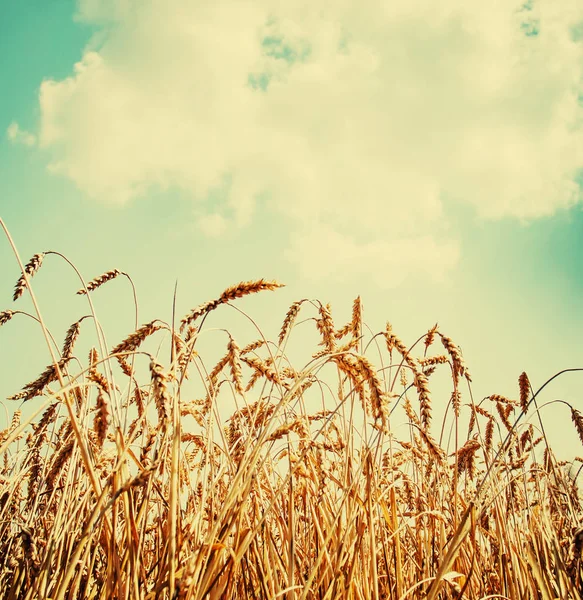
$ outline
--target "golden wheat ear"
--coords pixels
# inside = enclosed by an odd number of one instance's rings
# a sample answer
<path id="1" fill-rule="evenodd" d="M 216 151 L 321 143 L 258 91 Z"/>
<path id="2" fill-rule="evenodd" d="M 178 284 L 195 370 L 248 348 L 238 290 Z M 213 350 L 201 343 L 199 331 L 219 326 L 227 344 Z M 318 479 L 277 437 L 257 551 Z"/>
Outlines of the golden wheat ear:
<path id="1" fill-rule="evenodd" d="M 16 284 L 13 296 L 13 301 L 16 301 L 23 293 L 27 286 L 27 278 L 30 279 L 37 273 L 41 266 L 46 253 L 38 253 L 33 256 L 24 268 L 24 273 L 21 275 Z"/>
<path id="2" fill-rule="evenodd" d="M 275 281 L 269 281 L 261 278 L 260 280 L 241 282 L 224 290 L 218 299 L 206 302 L 196 307 L 181 320 L 180 332 L 184 331 L 184 329 L 198 318 L 214 310 L 219 306 L 231 301 L 245 296 L 263 291 L 272 291 L 285 285 Z"/>
<path id="3" fill-rule="evenodd" d="M 112 280 L 119 276 L 122 272 L 117 269 L 113 269 L 104 273 L 87 283 L 86 287 L 82 288 L 77 291 L 77 295 L 84 295 L 98 288 L 107 282 Z"/>

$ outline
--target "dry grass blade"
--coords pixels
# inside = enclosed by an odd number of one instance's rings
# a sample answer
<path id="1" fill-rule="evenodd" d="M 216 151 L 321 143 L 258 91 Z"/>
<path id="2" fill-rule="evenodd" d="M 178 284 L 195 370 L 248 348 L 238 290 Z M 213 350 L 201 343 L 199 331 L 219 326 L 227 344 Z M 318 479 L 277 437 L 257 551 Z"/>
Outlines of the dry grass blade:
<path id="1" fill-rule="evenodd" d="M 29 278 L 32 278 L 39 270 L 42 264 L 45 253 L 38 253 L 33 256 L 25 266 L 24 271 Z M 26 278 L 24 274 L 22 274 L 16 283 L 13 297 L 13 301 L 16 301 L 23 293 L 26 288 Z"/>
<path id="2" fill-rule="evenodd" d="M 119 275 L 123 273 L 117 269 L 113 269 L 104 273 L 87 283 L 86 288 L 82 288 L 77 291 L 77 295 L 84 295 L 98 288 L 107 282 L 115 279 Z"/>

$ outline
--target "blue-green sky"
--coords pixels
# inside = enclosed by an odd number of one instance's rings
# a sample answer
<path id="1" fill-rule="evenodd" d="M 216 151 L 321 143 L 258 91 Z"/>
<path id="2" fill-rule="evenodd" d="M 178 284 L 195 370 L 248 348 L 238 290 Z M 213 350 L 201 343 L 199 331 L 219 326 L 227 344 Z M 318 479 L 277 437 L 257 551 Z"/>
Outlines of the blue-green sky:
<path id="1" fill-rule="evenodd" d="M 183 3 L 178 1 L 34 0 L 0 3 L 0 211 L 25 261 L 38 251 L 55 250 L 66 254 L 88 279 L 116 266 L 134 276 L 140 299 L 140 321 L 170 317 L 174 284 L 177 279 L 180 314 L 238 281 L 263 277 L 285 282 L 288 287 L 243 305 L 272 336 L 291 302 L 307 296 L 331 303 L 340 322 L 349 315 L 352 299 L 360 293 L 370 328 L 380 331 L 387 321 L 409 343 L 436 323 L 460 345 L 474 378 L 474 397 L 497 393 L 516 398 L 518 375 L 526 369 L 535 387 L 562 368 L 583 366 L 583 223 L 581 187 L 583 164 L 583 6 L 574 1 L 487 4 L 454 0 L 442 2 L 352 2 L 264 2 Z M 15 320 L 0 329 L 0 396 L 5 397 L 36 376 L 50 359 L 33 324 Z M 79 287 L 72 271 L 51 255 L 34 281 L 44 314 L 57 338 L 88 309 L 73 292 Z M 95 298 L 99 312 L 114 338 L 133 329 L 131 293 L 117 281 Z M 564 406 L 552 405 L 544 415 L 565 453 L 583 454 Z M 12 288 L 20 273 L 7 242 L 0 244 L 0 310 L 12 308 Z M 548 391 L 545 400 L 562 398 L 583 409 L 583 376 L 569 375 Z"/>

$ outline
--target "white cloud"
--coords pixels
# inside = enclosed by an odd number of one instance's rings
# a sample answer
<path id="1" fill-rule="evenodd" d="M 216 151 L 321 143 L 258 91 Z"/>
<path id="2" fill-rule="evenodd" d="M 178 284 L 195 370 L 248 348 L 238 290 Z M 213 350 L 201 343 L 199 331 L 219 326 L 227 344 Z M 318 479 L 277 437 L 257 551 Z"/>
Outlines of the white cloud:
<path id="1" fill-rule="evenodd" d="M 314 279 L 326 278 L 339 281 L 345 280 L 348 274 L 358 273 L 364 281 L 374 281 L 380 288 L 394 288 L 400 286 L 408 277 L 413 276 L 434 282 L 443 280 L 448 271 L 456 265 L 460 252 L 458 244 L 452 241 L 439 242 L 430 235 L 404 238 L 394 238 L 389 234 L 382 238 L 358 243 L 348 234 L 341 234 L 325 226 L 314 226 L 292 236 L 292 243 L 286 254 L 289 261 L 295 263 L 304 276 Z"/>
<path id="2" fill-rule="evenodd" d="M 424 271 L 434 255 L 441 258 L 434 274 L 454 266 L 459 251 L 454 239 L 437 242 L 436 235 L 448 235 L 445 197 L 473 206 L 483 218 L 514 217 L 529 219 L 551 214 L 581 201 L 581 190 L 573 181 L 583 165 L 583 42 L 574 32 L 583 22 L 583 5 L 576 0 L 478 3 L 465 0 L 382 2 L 378 0 L 326 2 L 235 0 L 204 4 L 157 0 L 147 3 L 82 0 L 79 5 L 80 18 L 96 22 L 109 21 L 105 35 L 87 51 L 69 79 L 43 82 L 40 93 L 41 121 L 38 143 L 49 152 L 51 169 L 72 179 L 82 191 L 101 200 L 124 203 L 153 189 L 180 187 L 215 211 L 210 198 L 229 179 L 228 195 L 219 212 L 199 221 L 206 233 L 220 235 L 228 225 L 242 227 L 252 222 L 259 194 L 298 232 L 287 253 L 303 272 L 320 268 L 312 258 L 326 239 L 343 261 L 327 261 L 331 277 L 341 263 L 359 271 L 365 262 L 403 273 Z"/>
<path id="3" fill-rule="evenodd" d="M 11 142 L 24 145 L 30 147 L 34 146 L 36 143 L 36 137 L 31 133 L 21 129 L 17 122 L 12 122 L 7 129 L 6 133 L 8 138 Z"/>
<path id="4" fill-rule="evenodd" d="M 209 237 L 219 237 L 227 230 L 227 223 L 224 217 L 220 214 L 214 213 L 215 214 L 205 215 L 199 218 L 199 226 L 203 233 Z"/>

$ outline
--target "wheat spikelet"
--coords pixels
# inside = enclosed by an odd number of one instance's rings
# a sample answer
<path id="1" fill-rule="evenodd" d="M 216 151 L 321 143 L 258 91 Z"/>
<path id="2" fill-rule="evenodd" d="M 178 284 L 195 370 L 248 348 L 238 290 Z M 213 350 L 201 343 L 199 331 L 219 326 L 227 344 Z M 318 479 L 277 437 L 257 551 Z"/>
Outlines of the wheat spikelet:
<path id="1" fill-rule="evenodd" d="M 360 295 L 354 300 L 353 304 L 351 321 L 347 323 L 344 327 L 335 332 L 334 337 L 338 340 L 350 333 L 352 340 L 347 346 L 349 349 L 353 347 L 361 334 L 362 324 L 362 308 Z"/>
<path id="2" fill-rule="evenodd" d="M 199 354 L 193 350 L 193 348 L 198 331 L 197 327 L 191 325 L 187 329 L 184 339 L 181 343 L 180 350 L 177 356 L 177 361 L 178 369 L 183 373 L 185 378 L 188 379 L 188 374 L 187 370 L 189 362 Z"/>
<path id="3" fill-rule="evenodd" d="M 528 401 L 530 393 L 530 384 L 528 376 L 524 371 L 519 377 L 520 404 L 523 412 L 526 413 L 528 408 Z"/>
<path id="4" fill-rule="evenodd" d="M 205 302 L 197 307 L 191 311 L 191 313 L 182 319 L 180 329 L 181 332 L 189 325 L 198 318 L 203 315 L 217 308 L 221 303 L 219 299 L 214 300 Z"/>
<path id="5" fill-rule="evenodd" d="M 92 347 L 89 352 L 88 359 L 89 369 L 95 369 L 99 359 L 99 355 L 97 349 L 94 347 Z"/>
<path id="6" fill-rule="evenodd" d="M 498 394 L 492 394 L 487 398 L 494 402 L 502 404 L 506 406 L 509 405 L 515 405 L 515 401 L 512 400 L 502 395 Z"/>
<path id="7" fill-rule="evenodd" d="M 454 410 L 455 417 L 459 417 L 460 413 L 461 405 L 461 394 L 459 390 L 455 389 L 452 391 L 451 398 L 451 403 Z M 472 414 L 474 414 L 473 411 Z"/>
<path id="8" fill-rule="evenodd" d="M 238 394 L 244 395 L 244 392 L 242 382 L 242 375 L 240 359 L 240 350 L 234 338 L 230 337 L 228 347 L 228 361 L 230 368 L 235 389 Z"/>
<path id="9" fill-rule="evenodd" d="M 291 329 L 300 310 L 302 304 L 305 300 L 301 300 L 293 303 L 288 310 L 284 319 L 278 338 L 278 343 L 280 347 Z"/>
<path id="10" fill-rule="evenodd" d="M 583 528 L 579 528 L 573 533 L 569 547 L 569 562 L 567 568 L 567 570 L 573 578 L 576 574 L 576 568 L 581 559 L 583 548 Z"/>
<path id="11" fill-rule="evenodd" d="M 147 397 L 147 393 L 140 389 L 140 388 L 136 383 L 132 397 L 132 402 L 136 405 L 139 418 L 142 417 L 145 409 L 144 404 L 145 397 Z"/>
<path id="12" fill-rule="evenodd" d="M 571 416 L 580 440 L 583 444 L 583 415 L 577 409 L 571 408 Z"/>
<path id="13" fill-rule="evenodd" d="M 338 340 L 345 336 L 349 333 L 351 332 L 351 322 L 349 322 L 339 330 L 335 331 L 334 336 L 336 340 Z"/>
<path id="14" fill-rule="evenodd" d="M 532 440 L 533 430 L 533 426 L 529 424 L 529 426 L 521 435 L 519 439 L 518 448 L 519 446 L 519 451 L 525 451 L 527 446 Z M 531 447 L 532 449 L 532 444 Z"/>
<path id="15" fill-rule="evenodd" d="M 448 337 L 438 332 L 441 338 L 442 343 L 452 360 L 454 378 L 456 385 L 460 375 L 461 376 L 465 376 L 468 381 L 472 381 L 460 351 L 456 344 Z"/>
<path id="16" fill-rule="evenodd" d="M 40 568 L 40 563 L 38 557 L 38 551 L 37 546 L 33 532 L 29 527 L 23 527 L 20 532 L 21 542 L 25 560 L 32 573 L 36 576 Z"/>
<path id="17" fill-rule="evenodd" d="M 71 357 L 72 354 L 72 350 L 80 332 L 80 327 L 81 319 L 71 325 L 67 332 L 62 349 L 61 354 L 62 358 L 66 359 Z"/>
<path id="18" fill-rule="evenodd" d="M 96 411 L 93 428 L 96 434 L 98 446 L 102 448 L 106 437 L 109 420 L 109 406 L 104 394 L 100 388 L 97 396 Z"/>
<path id="19" fill-rule="evenodd" d="M 334 330 L 334 325 L 329 304 L 325 305 L 320 303 L 318 308 L 320 316 L 320 318 L 316 320 L 316 325 L 318 330 L 322 336 L 322 342 L 318 345 L 323 345 L 327 351 L 331 352 L 335 349 Z"/>
<path id="20" fill-rule="evenodd" d="M 475 410 L 473 405 L 471 405 L 470 418 L 468 426 L 468 437 L 471 435 L 476 425 L 477 419 L 476 414 L 477 414 Z"/>
<path id="21" fill-rule="evenodd" d="M 438 324 L 437 323 L 426 333 L 424 343 L 426 350 L 433 344 L 435 336 L 436 333 L 438 328 Z"/>
<path id="22" fill-rule="evenodd" d="M 1 445 L 20 424 L 21 412 L 18 408 L 14 413 L 11 422 L 10 426 L 4 430 L 0 431 L 0 443 Z M 20 439 L 20 435 L 18 439 Z"/>
<path id="23" fill-rule="evenodd" d="M 57 405 L 56 403 L 50 405 L 44 412 L 40 420 L 36 426 L 34 426 L 34 431 L 35 435 L 34 437 L 35 445 L 38 444 L 38 440 L 41 435 L 47 428 L 56 418 Z"/>
<path id="24" fill-rule="evenodd" d="M 529 456 L 528 452 L 525 452 L 521 457 L 516 460 L 511 461 L 510 465 L 509 466 L 510 470 L 514 470 L 522 468 L 526 462 L 528 460 Z"/>
<path id="25" fill-rule="evenodd" d="M 418 358 L 417 359 L 418 364 L 423 368 L 440 364 L 444 364 L 448 362 L 448 357 L 444 355 L 437 355 L 437 356 Z"/>
<path id="26" fill-rule="evenodd" d="M 67 460 L 68 460 L 73 450 L 75 442 L 74 436 L 71 436 L 68 442 L 63 445 L 53 460 L 53 463 L 47 477 L 47 485 L 48 489 L 53 489 L 55 481 Z"/>
<path id="27" fill-rule="evenodd" d="M 466 469 L 471 480 L 473 479 L 475 466 L 474 464 L 475 454 L 481 446 L 480 442 L 475 439 L 470 439 L 457 451 L 457 458 L 458 474 L 462 474 Z"/>
<path id="28" fill-rule="evenodd" d="M 502 402 L 496 400 L 496 408 L 502 422 L 508 431 L 512 431 L 512 425 L 509 419 L 509 411 L 507 411 L 507 408 L 510 408 L 510 412 L 513 408 L 511 404 L 506 405 Z"/>
<path id="29" fill-rule="evenodd" d="M 109 382 L 107 378 L 100 372 L 97 369 L 93 368 L 89 370 L 88 379 L 96 383 L 101 390 L 109 394 L 111 387 Z"/>
<path id="30" fill-rule="evenodd" d="M 428 428 L 430 427 L 431 419 L 431 401 L 429 387 L 429 383 L 426 376 L 424 374 L 417 372 L 414 377 L 414 384 L 418 393 L 420 404 L 420 416 L 423 427 Z"/>
<path id="31" fill-rule="evenodd" d="M 492 416 L 488 421 L 486 425 L 485 436 L 485 453 L 489 453 L 492 447 L 494 428 L 495 421 Z"/>
<path id="32" fill-rule="evenodd" d="M 493 419 L 494 418 L 492 414 L 490 412 L 478 405 L 473 405 L 474 410 L 479 414 L 489 419 Z"/>
<path id="33" fill-rule="evenodd" d="M 145 442 L 142 446 L 140 454 L 140 462 L 145 465 L 146 465 L 150 462 L 149 455 L 156 441 L 157 428 L 149 427 L 145 438 Z"/>
<path id="34" fill-rule="evenodd" d="M 407 360 L 409 357 L 409 353 L 408 349 L 405 345 L 392 331 L 391 325 L 388 322 L 384 334 L 388 351 L 392 358 L 392 352 L 395 347 L 404 359 Z"/>
<path id="35" fill-rule="evenodd" d="M 381 382 L 375 369 L 368 359 L 364 356 L 356 356 L 359 368 L 368 384 L 371 394 L 372 413 L 375 419 L 380 419 L 382 424 L 383 430 L 386 426 L 387 416 L 387 399 L 382 388 Z"/>
<path id="36" fill-rule="evenodd" d="M 356 339 L 361 336 L 362 326 L 362 306 L 361 297 L 357 296 L 353 303 L 351 326 L 351 331 L 352 337 Z"/>
<path id="37" fill-rule="evenodd" d="M 243 355 L 254 351 L 258 349 L 264 345 L 265 344 L 264 340 L 260 339 L 250 343 L 243 348 L 241 349 L 240 354 Z"/>
<path id="38" fill-rule="evenodd" d="M 9 431 L 11 432 L 15 430 L 20 425 L 21 411 L 20 409 L 17 409 L 14 413 L 12 417 L 10 426 L 8 430 Z"/>
<path id="39" fill-rule="evenodd" d="M 241 357 L 241 361 L 245 363 L 249 366 L 254 369 L 259 376 L 263 376 L 268 380 L 289 390 L 291 386 L 286 382 L 281 380 L 278 374 L 268 363 L 268 361 L 263 361 L 257 358 Z M 249 382 L 244 391 L 249 391 L 255 382 L 256 378 L 253 383 Z"/>
<path id="40" fill-rule="evenodd" d="M 367 410 L 366 403 L 366 398 L 362 378 L 356 360 L 352 354 L 339 354 L 334 355 L 333 359 L 340 369 L 348 376 L 359 396 L 364 409 Z"/>
<path id="41" fill-rule="evenodd" d="M 443 462 L 445 458 L 445 453 L 433 437 L 429 434 L 427 430 L 421 427 L 418 431 L 419 431 L 428 448 L 435 459 L 439 462 Z"/>
<path id="42" fill-rule="evenodd" d="M 37 379 L 23 387 L 22 391 L 8 398 L 11 400 L 20 400 L 27 401 L 41 394 L 48 385 L 58 379 L 58 370 L 63 371 L 67 364 L 72 359 L 69 357 L 59 361 L 57 365 L 53 364 L 49 365 Z"/>
<path id="43" fill-rule="evenodd" d="M 229 353 L 228 353 L 220 359 L 211 372 L 208 376 L 209 386 L 209 393 L 213 394 L 216 387 L 218 377 L 221 372 L 224 368 L 230 361 Z"/>
<path id="44" fill-rule="evenodd" d="M 410 422 L 420 428 L 421 428 L 421 422 L 417 415 L 414 411 L 409 399 L 406 395 L 403 403 L 403 407 L 408 418 Z"/>
<path id="45" fill-rule="evenodd" d="M 148 337 L 162 328 L 162 325 L 157 325 L 157 320 L 153 320 L 139 328 L 127 337 L 111 350 L 111 355 L 126 353 L 135 351 L 143 342 Z"/>
<path id="46" fill-rule="evenodd" d="M 284 285 L 276 281 L 268 281 L 261 279 L 254 281 L 241 282 L 228 288 L 222 293 L 218 299 L 210 301 L 198 306 L 182 319 L 180 330 L 182 331 L 195 320 L 201 316 L 232 300 L 265 290 L 274 290 Z"/>
<path id="47" fill-rule="evenodd" d="M 14 311 L 9 310 L 5 310 L 5 311 L 0 312 L 0 326 L 4 325 L 5 324 L 12 319 L 13 315 L 17 313 Z"/>
<path id="48" fill-rule="evenodd" d="M 271 434 L 266 438 L 265 442 L 277 441 L 293 431 L 305 439 L 309 437 L 309 433 L 302 419 L 298 417 L 297 419 L 288 421 L 279 427 Z"/>
<path id="49" fill-rule="evenodd" d="M 24 271 L 29 278 L 32 278 L 37 273 L 41 266 L 45 255 L 45 253 L 38 253 L 33 256 L 25 266 Z M 16 301 L 23 293 L 27 285 L 25 275 L 22 273 L 15 286 L 15 290 L 13 296 L 13 301 Z"/>
<path id="50" fill-rule="evenodd" d="M 165 373 L 162 366 L 152 357 L 150 362 L 151 382 L 152 380 L 153 395 L 158 413 L 158 417 L 161 424 L 165 425 L 168 421 L 168 407 L 170 403 L 170 396 L 167 387 L 167 383 L 168 377 Z"/>
<path id="51" fill-rule="evenodd" d="M 285 367 L 281 367 L 279 371 L 281 376 L 282 376 L 288 379 L 295 380 L 298 378 L 299 374 L 292 367 L 284 366 Z"/>
<path id="52" fill-rule="evenodd" d="M 78 295 L 84 295 L 88 292 L 90 292 L 98 288 L 107 282 L 117 277 L 121 273 L 117 268 L 112 270 L 108 271 L 90 281 L 86 286 L 86 289 L 84 288 L 79 289 L 76 293 Z"/>
<path id="53" fill-rule="evenodd" d="M 223 292 L 219 298 L 221 304 L 228 302 L 235 299 L 266 290 L 271 291 L 284 286 L 285 285 L 275 281 L 267 281 L 261 278 L 260 280 L 243 282 L 230 287 Z"/>

